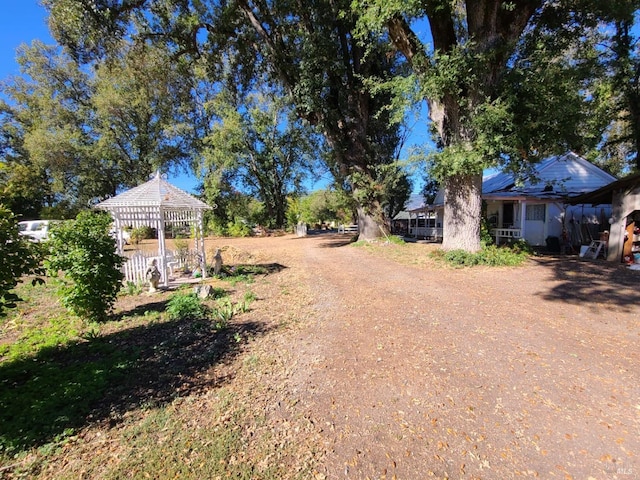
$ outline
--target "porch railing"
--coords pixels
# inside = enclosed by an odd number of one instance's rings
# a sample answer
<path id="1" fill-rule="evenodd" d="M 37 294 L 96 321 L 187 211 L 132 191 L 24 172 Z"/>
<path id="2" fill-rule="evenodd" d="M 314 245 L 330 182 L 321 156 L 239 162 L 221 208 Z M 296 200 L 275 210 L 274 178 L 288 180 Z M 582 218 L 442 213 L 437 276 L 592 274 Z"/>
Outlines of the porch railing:
<path id="1" fill-rule="evenodd" d="M 420 227 L 411 226 L 409 229 L 409 235 L 418 238 L 431 238 L 435 240 L 442 239 L 443 235 L 443 228 L 435 227 Z"/>
<path id="2" fill-rule="evenodd" d="M 501 239 L 512 240 L 516 240 L 521 238 L 521 229 L 517 228 L 497 228 L 491 230 L 492 234 L 495 238 L 496 244 L 498 245 Z"/>

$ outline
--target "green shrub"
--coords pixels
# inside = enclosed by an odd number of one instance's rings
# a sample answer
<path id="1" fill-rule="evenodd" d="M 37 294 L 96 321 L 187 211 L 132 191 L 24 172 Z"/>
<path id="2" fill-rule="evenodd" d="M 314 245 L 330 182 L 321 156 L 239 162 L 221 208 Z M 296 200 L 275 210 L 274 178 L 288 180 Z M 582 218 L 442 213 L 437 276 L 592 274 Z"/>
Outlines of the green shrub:
<path id="1" fill-rule="evenodd" d="M 61 270 L 63 275 L 59 283 L 58 293 L 64 306 L 77 315 L 87 320 L 104 321 L 112 309 L 120 289 L 123 276 L 120 269 L 125 259 L 116 253 L 115 239 L 109 233 L 112 221 L 108 213 L 80 212 L 76 220 L 56 225 L 51 232 L 49 243 L 50 255 L 45 263 L 48 273 L 56 278 Z"/>
<path id="2" fill-rule="evenodd" d="M 223 236 L 227 236 L 227 229 L 222 220 L 216 217 L 212 217 L 206 225 L 206 235 Z"/>
<path id="3" fill-rule="evenodd" d="M 0 259 L 0 313 L 1 317 L 7 309 L 15 308 L 20 298 L 13 290 L 21 280 L 24 275 L 31 274 L 44 274 L 43 270 L 40 268 L 43 252 L 39 245 L 30 242 L 18 233 L 17 219 L 13 213 L 2 205 L 0 205 Z M 32 282 L 42 282 L 42 279 L 36 279 Z"/>
<path id="4" fill-rule="evenodd" d="M 240 221 L 236 220 L 236 221 L 232 223 L 230 222 L 227 227 L 227 232 L 229 236 L 234 237 L 247 237 L 251 235 L 251 230 L 248 225 Z"/>
<path id="5" fill-rule="evenodd" d="M 189 240 L 182 238 L 175 238 L 174 243 L 177 256 L 184 266 L 185 265 L 189 256 Z"/>
<path id="6" fill-rule="evenodd" d="M 503 246 L 489 245 L 484 247 L 478 252 L 472 253 L 462 250 L 453 250 L 445 252 L 441 252 L 433 255 L 434 258 L 439 258 L 452 265 L 457 266 L 472 266 L 476 265 L 499 266 L 515 266 L 520 265 L 531 255 L 532 251 L 526 242 L 521 241 L 510 245 Z"/>
<path id="7" fill-rule="evenodd" d="M 494 244 L 494 238 L 491 232 L 492 227 L 487 219 L 484 216 L 481 221 L 480 230 L 480 239 L 482 247 Z"/>
<path id="8" fill-rule="evenodd" d="M 177 293 L 168 301 L 166 312 L 171 320 L 196 320 L 208 318 L 210 313 L 208 307 L 202 303 L 200 299 L 193 293 L 186 294 L 184 293 Z"/>
<path id="9" fill-rule="evenodd" d="M 136 282 L 127 281 L 126 284 L 122 285 L 120 293 L 123 295 L 136 296 L 141 294 L 144 288 L 144 284 L 140 282 L 136 283 Z"/>
<path id="10" fill-rule="evenodd" d="M 217 305 L 214 310 L 213 315 L 215 322 L 215 326 L 217 330 L 221 330 L 226 328 L 236 312 L 236 309 L 231 301 L 228 297 L 217 300 Z"/>
<path id="11" fill-rule="evenodd" d="M 153 233 L 152 229 L 148 226 L 140 226 L 142 227 L 133 228 L 130 233 L 130 238 L 131 242 L 135 244 L 139 244 L 142 240 L 147 239 L 153 238 Z"/>
<path id="12" fill-rule="evenodd" d="M 389 235 L 388 238 L 389 243 L 396 245 L 402 245 L 406 244 L 406 243 L 402 237 L 397 235 Z"/>

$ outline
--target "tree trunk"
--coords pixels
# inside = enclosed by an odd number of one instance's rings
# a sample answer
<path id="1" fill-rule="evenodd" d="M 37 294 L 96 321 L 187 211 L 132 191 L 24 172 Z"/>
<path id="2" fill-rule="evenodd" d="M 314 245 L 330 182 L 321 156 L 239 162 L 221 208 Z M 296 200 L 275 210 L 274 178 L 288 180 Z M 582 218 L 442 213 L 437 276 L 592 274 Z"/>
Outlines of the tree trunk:
<path id="1" fill-rule="evenodd" d="M 442 247 L 445 250 L 462 249 L 469 252 L 477 252 L 480 248 L 480 234 L 482 175 L 458 175 L 447 178 L 445 185 L 445 205 L 443 227 L 444 235 Z"/>
<path id="2" fill-rule="evenodd" d="M 362 206 L 358 206 L 357 209 L 359 232 L 358 240 L 374 240 L 384 236 L 387 232 L 384 231 L 384 227 L 376 220 L 375 216 L 368 213 L 366 211 Z"/>

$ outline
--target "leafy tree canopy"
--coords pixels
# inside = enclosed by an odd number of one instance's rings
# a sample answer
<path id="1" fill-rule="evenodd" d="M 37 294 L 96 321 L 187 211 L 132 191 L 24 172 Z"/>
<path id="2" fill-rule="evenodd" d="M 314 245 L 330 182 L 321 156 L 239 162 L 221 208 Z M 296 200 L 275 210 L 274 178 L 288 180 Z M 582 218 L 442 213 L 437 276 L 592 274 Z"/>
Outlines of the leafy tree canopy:
<path id="1" fill-rule="evenodd" d="M 253 79 L 262 76 L 283 89 L 295 106 L 298 116 L 318 128 L 331 148 L 330 162 L 339 182 L 348 182 L 351 191 L 375 188 L 355 197 L 370 199 L 369 203 L 358 207 L 363 235 L 380 235 L 378 225 L 383 218 L 382 199 L 375 195 L 383 190 L 376 166 L 393 162 L 393 153 L 400 140 L 390 92 L 382 90 L 374 91 L 366 86 L 367 79 L 376 78 L 384 80 L 402 72 L 394 57 L 387 55 L 386 41 L 370 38 L 366 45 L 354 37 L 355 18 L 347 1 L 306 3 L 241 1 L 229 3 L 208 3 L 165 0 L 156 2 L 132 1 L 96 1 L 90 8 L 81 0 L 47 0 L 43 3 L 50 9 L 52 31 L 55 37 L 70 49 L 75 58 L 86 60 L 113 56 L 120 39 L 127 39 L 132 43 L 144 41 L 162 42 L 177 58 L 188 57 L 201 63 L 204 78 L 210 82 L 226 81 L 240 89 L 250 86 Z"/>
<path id="2" fill-rule="evenodd" d="M 59 48 L 36 41 L 30 46 L 22 45 L 17 54 L 23 76 L 12 79 L 2 89 L 12 103 L 3 105 L 0 120 L 0 134 L 3 159 L 0 165 L 0 194 L 14 206 L 25 200 L 24 207 L 16 210 L 33 217 L 46 206 L 65 205 L 72 211 L 114 194 L 120 189 L 140 184 L 157 168 L 166 169 L 189 163 L 197 128 L 196 115 L 190 114 L 195 104 L 191 99 L 190 77 L 183 72 L 181 62 L 171 62 L 165 51 L 145 45 L 121 45 L 117 55 L 108 62 L 97 65 L 81 66 Z"/>

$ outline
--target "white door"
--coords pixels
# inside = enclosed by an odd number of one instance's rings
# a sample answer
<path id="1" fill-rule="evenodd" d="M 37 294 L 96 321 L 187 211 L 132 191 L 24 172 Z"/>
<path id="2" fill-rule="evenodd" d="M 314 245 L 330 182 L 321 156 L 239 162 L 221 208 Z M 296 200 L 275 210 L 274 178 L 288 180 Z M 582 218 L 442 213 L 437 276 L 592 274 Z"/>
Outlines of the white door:
<path id="1" fill-rule="evenodd" d="M 537 246 L 545 245 L 545 232 L 546 210 L 546 204 L 527 204 L 526 207 L 525 230 L 525 239 L 530 245 Z"/>

